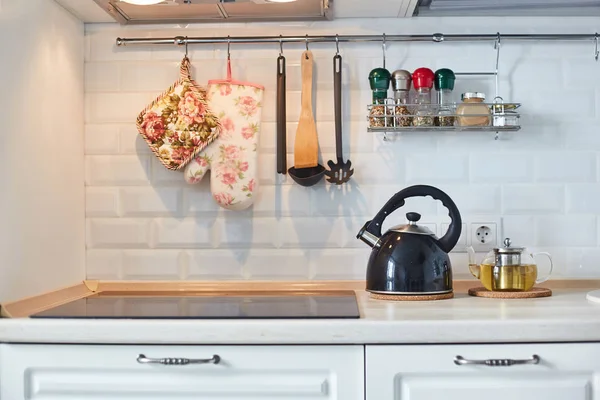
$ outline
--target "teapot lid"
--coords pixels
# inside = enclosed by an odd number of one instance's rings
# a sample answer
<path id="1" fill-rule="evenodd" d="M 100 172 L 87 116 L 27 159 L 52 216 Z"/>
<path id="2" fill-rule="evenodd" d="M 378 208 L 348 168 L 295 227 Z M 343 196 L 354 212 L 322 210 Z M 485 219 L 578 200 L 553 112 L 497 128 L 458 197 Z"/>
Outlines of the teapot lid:
<path id="1" fill-rule="evenodd" d="M 509 238 L 505 238 L 504 243 L 503 241 L 504 247 L 500 248 L 494 248 L 494 253 L 501 254 L 518 254 L 522 253 L 525 249 L 524 247 L 512 247 L 511 244 L 511 239 Z"/>
<path id="2" fill-rule="evenodd" d="M 410 212 L 406 214 L 406 216 L 409 222 L 408 224 L 395 226 L 389 229 L 390 231 L 407 233 L 421 235 L 431 236 L 436 237 L 436 236 L 431 230 L 424 226 L 417 225 L 417 222 L 420 220 L 421 216 L 419 213 L 414 212 Z"/>

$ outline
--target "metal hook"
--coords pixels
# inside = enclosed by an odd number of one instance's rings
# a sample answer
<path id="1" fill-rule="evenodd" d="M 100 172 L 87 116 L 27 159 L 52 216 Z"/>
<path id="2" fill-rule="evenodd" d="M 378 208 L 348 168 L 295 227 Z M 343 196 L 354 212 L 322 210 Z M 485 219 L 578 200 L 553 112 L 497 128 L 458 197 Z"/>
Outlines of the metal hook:
<path id="1" fill-rule="evenodd" d="M 499 95 L 499 63 L 501 44 L 501 36 L 499 32 L 498 32 L 494 47 L 496 51 L 496 55 L 495 76 L 495 96 L 498 97 Z"/>
<path id="2" fill-rule="evenodd" d="M 228 34 L 227 45 L 227 59 L 230 60 L 231 56 L 230 50 L 231 40 L 229 35 Z"/>
<path id="3" fill-rule="evenodd" d="M 336 55 L 339 55 L 339 36 L 337 33 L 335 37 L 336 47 Z"/>
<path id="4" fill-rule="evenodd" d="M 309 47 L 308 42 L 309 44 L 308 34 L 306 34 L 305 41 L 306 49 L 307 53 L 309 51 Z M 306 59 L 309 59 L 308 55 L 306 55 Z"/>
<path id="5" fill-rule="evenodd" d="M 185 56 L 187 59 L 188 55 L 188 38 L 186 35 L 185 40 Z"/>
<path id="6" fill-rule="evenodd" d="M 280 42 L 279 40 L 280 47 L 280 51 L 279 56 L 282 57 L 283 55 L 283 38 L 281 34 L 280 36 Z"/>
<path id="7" fill-rule="evenodd" d="M 599 45 L 599 35 L 596 31 L 594 41 L 595 39 L 595 51 L 594 58 L 595 56 L 595 61 L 598 61 L 600 56 Z"/>
<path id="8" fill-rule="evenodd" d="M 386 66 L 386 35 L 387 34 L 383 33 L 382 38 L 382 43 L 383 61 L 383 67 L 385 70 Z"/>

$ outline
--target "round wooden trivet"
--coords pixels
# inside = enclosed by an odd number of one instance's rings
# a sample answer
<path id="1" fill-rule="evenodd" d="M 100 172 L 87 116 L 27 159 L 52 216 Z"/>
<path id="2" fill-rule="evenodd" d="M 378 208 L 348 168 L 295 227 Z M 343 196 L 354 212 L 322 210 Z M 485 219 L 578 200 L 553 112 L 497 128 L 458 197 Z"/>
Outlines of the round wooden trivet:
<path id="1" fill-rule="evenodd" d="M 380 300 L 403 301 L 429 301 L 450 299 L 454 297 L 454 292 L 449 293 L 429 295 L 389 295 L 373 293 L 370 293 L 370 297 L 374 299 Z"/>
<path id="2" fill-rule="evenodd" d="M 509 292 L 489 291 L 483 287 L 476 287 L 468 290 L 468 294 L 472 296 L 479 297 L 491 298 L 510 299 L 520 299 L 533 298 L 548 297 L 552 295 L 552 291 L 547 288 L 543 288 L 535 287 L 528 291 L 524 292 Z"/>

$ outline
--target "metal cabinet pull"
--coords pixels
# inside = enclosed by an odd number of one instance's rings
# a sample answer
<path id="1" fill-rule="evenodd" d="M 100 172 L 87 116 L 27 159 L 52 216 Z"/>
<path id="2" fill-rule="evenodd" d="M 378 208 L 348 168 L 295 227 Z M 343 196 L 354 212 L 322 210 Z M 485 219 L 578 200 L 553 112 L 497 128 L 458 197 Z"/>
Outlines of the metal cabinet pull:
<path id="1" fill-rule="evenodd" d="M 141 364 L 150 364 L 173 365 L 178 365 L 201 364 L 219 364 L 222 358 L 218 355 L 214 355 L 209 359 L 198 359 L 176 358 L 147 358 L 144 354 L 140 354 L 137 358 L 137 362 Z"/>
<path id="2" fill-rule="evenodd" d="M 476 360 L 472 360 L 466 359 L 459 355 L 457 355 L 454 360 L 455 365 L 484 365 L 492 367 L 506 367 L 516 365 L 535 364 L 539 364 L 541 358 L 537 355 L 534 355 L 529 359 L 513 360 L 515 359 L 496 359 Z"/>

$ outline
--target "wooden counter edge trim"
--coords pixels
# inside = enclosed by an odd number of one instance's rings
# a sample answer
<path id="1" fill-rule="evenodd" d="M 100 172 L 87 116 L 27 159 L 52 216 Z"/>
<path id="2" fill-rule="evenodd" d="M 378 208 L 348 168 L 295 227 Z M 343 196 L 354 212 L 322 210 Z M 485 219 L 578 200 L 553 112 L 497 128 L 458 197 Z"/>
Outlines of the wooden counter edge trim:
<path id="1" fill-rule="evenodd" d="M 33 314 L 50 309 L 54 307 L 87 297 L 96 293 L 89 290 L 87 286 L 83 283 L 70 286 L 12 302 L 1 304 L 1 315 L 5 318 L 14 318 L 27 317 Z"/>
<path id="2" fill-rule="evenodd" d="M 146 294 L 150 292 L 161 293 L 174 293 L 181 292 L 185 293 L 204 292 L 261 292 L 276 291 L 281 292 L 290 291 L 294 292 L 305 291 L 330 291 L 365 290 L 365 281 L 358 280 L 350 281 L 186 281 L 99 281 L 98 286 L 98 292 L 105 294 L 131 292 L 142 292 Z M 587 280 L 581 279 L 567 279 L 565 280 L 551 280 L 537 286 L 553 289 L 600 289 L 600 279 L 594 279 Z M 456 280 L 452 283 L 456 292 L 466 292 L 471 287 L 481 286 L 479 280 Z"/>
<path id="3" fill-rule="evenodd" d="M 190 281 L 186 282 L 180 281 L 99 281 L 98 291 L 103 294 L 109 294 L 112 292 L 154 292 L 158 293 L 165 292 L 173 293 L 180 292 L 190 293 L 197 292 L 223 292 L 227 291 L 232 292 L 240 291 L 249 292 L 263 292 L 274 291 L 283 292 L 290 291 L 294 292 L 305 291 L 333 291 L 356 290 L 363 290 L 365 286 L 364 281 L 211 281 Z"/>

